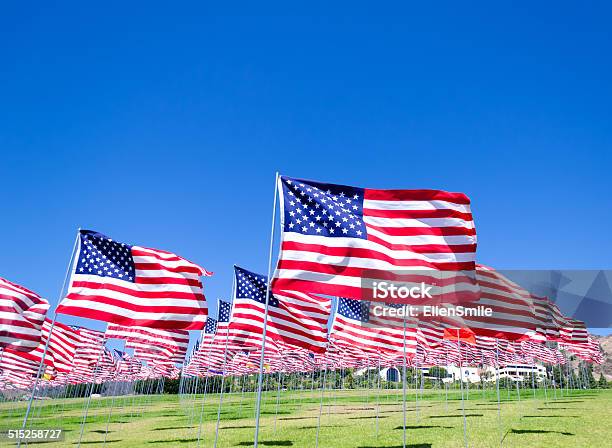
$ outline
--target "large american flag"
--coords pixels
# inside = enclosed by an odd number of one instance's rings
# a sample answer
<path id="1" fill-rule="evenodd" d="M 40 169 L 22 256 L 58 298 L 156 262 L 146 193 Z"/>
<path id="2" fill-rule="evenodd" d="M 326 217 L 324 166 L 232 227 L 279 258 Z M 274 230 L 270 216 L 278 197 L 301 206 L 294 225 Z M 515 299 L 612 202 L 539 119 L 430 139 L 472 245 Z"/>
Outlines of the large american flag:
<path id="1" fill-rule="evenodd" d="M 461 193 L 451 193 L 435 190 L 375 190 L 296 179 L 282 176 L 279 180 L 282 237 L 280 259 L 274 275 L 273 289 L 325 294 L 357 299 L 372 299 L 371 282 L 381 280 L 411 283 L 426 281 L 439 286 L 433 302 L 477 299 L 474 295 L 477 290 L 472 274 L 475 267 L 476 234 L 468 197 Z M 422 304 L 426 300 L 418 299 L 416 303 Z"/>
<path id="2" fill-rule="evenodd" d="M 199 277 L 212 275 L 208 271 L 197 265 L 169 252 L 121 243 L 94 231 L 81 230 L 79 240 L 78 257 L 75 263 L 67 297 L 63 299 L 57 309 L 58 313 L 98 320 L 129 326 L 143 326 L 156 328 L 201 330 L 204 326 L 207 310 L 202 284 Z"/>
<path id="3" fill-rule="evenodd" d="M 331 311 L 331 300 L 295 291 L 275 291 L 274 295 L 270 293 L 266 338 L 275 341 L 291 346 L 300 347 L 315 352 L 324 352 L 327 341 L 327 324 Z M 231 339 L 248 344 L 261 346 L 263 333 L 267 283 L 267 277 L 236 266 L 235 271 L 235 278 L 236 284 L 233 308 L 229 329 Z"/>
<path id="4" fill-rule="evenodd" d="M 0 349 L 5 348 L 20 351 L 29 351 L 34 349 L 39 345 L 41 338 L 41 328 L 49 306 L 48 302 L 35 293 L 21 286 L 0 277 Z"/>

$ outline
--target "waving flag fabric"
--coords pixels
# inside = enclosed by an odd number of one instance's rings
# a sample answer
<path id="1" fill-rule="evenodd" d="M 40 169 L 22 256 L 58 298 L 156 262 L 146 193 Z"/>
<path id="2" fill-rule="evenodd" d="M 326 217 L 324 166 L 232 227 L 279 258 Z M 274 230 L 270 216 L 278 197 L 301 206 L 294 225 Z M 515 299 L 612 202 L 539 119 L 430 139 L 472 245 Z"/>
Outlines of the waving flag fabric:
<path id="1" fill-rule="evenodd" d="M 393 320 L 387 317 L 377 317 L 371 311 L 372 304 L 368 301 L 362 301 L 344 298 L 339 298 L 336 312 L 330 332 L 330 340 L 337 346 L 351 347 L 370 352 L 396 352 L 403 353 L 405 345 L 406 353 L 413 355 L 416 350 L 417 331 L 413 328 L 404 328 L 404 323 L 400 320 Z"/>
<path id="2" fill-rule="evenodd" d="M 203 329 L 207 310 L 202 284 L 199 277 L 212 275 L 208 271 L 197 265 L 169 252 L 121 243 L 94 231 L 82 230 L 80 233 L 78 255 L 71 278 L 68 294 L 58 307 L 56 312 L 129 326 L 141 326 L 171 329 Z"/>
<path id="3" fill-rule="evenodd" d="M 59 372 L 69 373 L 72 370 L 74 358 L 79 341 L 78 331 L 69 326 L 56 321 L 52 328 L 52 320 L 46 319 L 42 326 L 42 334 L 40 343 L 33 351 L 21 353 L 23 357 L 35 362 L 40 363 L 42 359 L 49 335 L 51 335 L 44 361 L 45 365 L 52 367 Z"/>
<path id="4" fill-rule="evenodd" d="M 274 290 L 290 290 L 339 296 L 356 299 L 371 299 L 373 289 L 362 279 L 375 280 L 418 282 L 432 277 L 454 283 L 446 286 L 450 291 L 441 289 L 434 301 L 468 300 L 478 290 L 470 274 L 475 268 L 476 234 L 468 197 L 461 193 L 451 193 L 435 190 L 375 190 L 288 178 L 283 176 L 279 180 L 282 237 L 280 257 L 273 283 Z M 457 274 L 458 270 L 467 274 Z"/>
<path id="5" fill-rule="evenodd" d="M 331 299 L 316 297 L 303 293 L 292 291 L 275 291 L 269 298 L 269 309 L 267 327 L 267 338 L 292 346 L 300 347 L 315 352 L 324 352 L 327 341 L 327 323 L 331 310 Z M 235 266 L 236 288 L 230 325 L 229 329 L 232 339 L 261 346 L 263 330 L 267 277 Z"/>
<path id="6" fill-rule="evenodd" d="M 173 349 L 185 353 L 189 343 L 189 333 L 185 330 L 170 330 L 142 327 L 130 327 L 109 323 L 105 334 L 108 339 L 121 339 L 132 342 L 139 342 L 148 344 L 152 344 Z"/>
<path id="7" fill-rule="evenodd" d="M 104 336 L 104 332 L 83 328 L 74 328 L 78 335 L 78 341 L 73 363 L 73 368 L 70 374 L 70 379 L 76 382 L 85 381 L 93 377 L 93 370 L 95 365 L 99 363 L 103 353 L 105 340 Z"/>
<path id="8" fill-rule="evenodd" d="M 478 299 L 470 302 L 449 304 L 441 304 L 448 312 L 456 313 L 461 307 L 466 314 L 462 316 L 451 314 L 447 316 L 424 317 L 420 316 L 419 328 L 432 324 L 439 328 L 452 330 L 459 328 L 468 329 L 476 335 L 512 340 L 522 339 L 538 328 L 550 326 L 550 319 L 538 310 L 538 304 L 543 300 L 532 295 L 526 290 L 488 266 L 476 265 L 476 277 L 479 288 Z M 475 313 L 479 310 L 490 309 L 490 315 L 479 315 Z"/>
<path id="9" fill-rule="evenodd" d="M 49 306 L 47 301 L 28 289 L 0 277 L 0 348 L 7 348 L 19 351 L 29 351 L 34 349 L 39 345 L 41 338 L 41 327 Z"/>

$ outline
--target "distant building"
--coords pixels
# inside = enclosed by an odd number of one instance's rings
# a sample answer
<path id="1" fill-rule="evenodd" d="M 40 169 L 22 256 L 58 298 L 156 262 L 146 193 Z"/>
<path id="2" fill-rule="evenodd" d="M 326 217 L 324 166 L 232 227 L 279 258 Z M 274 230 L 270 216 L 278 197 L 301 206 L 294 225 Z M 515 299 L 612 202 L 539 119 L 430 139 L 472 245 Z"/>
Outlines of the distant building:
<path id="1" fill-rule="evenodd" d="M 537 364 L 533 365 L 527 364 L 513 364 L 502 367 L 498 371 L 493 367 L 487 367 L 485 371 L 487 373 L 485 381 L 497 381 L 497 375 L 499 372 L 499 379 L 509 378 L 513 381 L 522 382 L 531 378 L 531 374 L 535 374 L 535 381 L 540 382 L 546 378 L 547 374 L 545 367 Z"/>

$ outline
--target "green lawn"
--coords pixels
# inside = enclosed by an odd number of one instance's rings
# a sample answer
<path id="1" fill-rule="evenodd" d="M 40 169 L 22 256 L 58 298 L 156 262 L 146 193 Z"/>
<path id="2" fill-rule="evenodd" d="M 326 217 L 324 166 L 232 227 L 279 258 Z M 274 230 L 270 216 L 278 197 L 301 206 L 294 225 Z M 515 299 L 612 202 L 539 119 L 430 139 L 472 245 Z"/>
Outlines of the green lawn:
<path id="1" fill-rule="evenodd" d="M 515 391 L 509 394 L 504 388 L 501 395 L 501 431 L 498 425 L 497 400 L 495 392 L 470 391 L 469 400 L 465 401 L 469 447 L 499 446 L 501 436 L 505 447 L 570 447 L 605 446 L 612 438 L 612 391 L 571 391 L 555 398 L 548 390 L 548 402 L 541 390 L 534 399 L 531 391 L 522 391 L 520 402 Z M 198 396 L 196 400 L 167 395 L 151 397 L 126 397 L 114 399 L 106 445 L 110 448 L 133 447 L 196 447 L 201 408 L 204 403 L 201 447 L 213 447 L 219 395 Z M 401 391 L 381 391 L 377 432 L 377 391 L 325 391 L 319 442 L 320 447 L 402 447 L 402 412 Z M 314 447 L 319 410 L 320 391 L 288 392 L 281 392 L 280 410 L 276 418 L 276 392 L 266 392 L 262 407 L 260 445 L 267 447 Z M 407 391 L 407 442 L 410 447 L 463 447 L 463 423 L 459 391 L 450 392 L 447 402 L 444 391 L 425 390 L 417 405 L 414 391 Z M 221 415 L 219 447 L 252 446 L 254 432 L 254 394 L 225 394 Z M 66 440 L 39 446 L 74 446 L 79 437 L 84 399 L 41 401 L 34 410 L 33 427 L 60 427 L 66 429 Z M 82 446 L 103 446 L 104 435 L 112 399 L 92 400 Z M 25 403 L 0 403 L 0 429 L 19 427 Z M 2 446 L 13 446 L 6 440 L 1 440 Z"/>

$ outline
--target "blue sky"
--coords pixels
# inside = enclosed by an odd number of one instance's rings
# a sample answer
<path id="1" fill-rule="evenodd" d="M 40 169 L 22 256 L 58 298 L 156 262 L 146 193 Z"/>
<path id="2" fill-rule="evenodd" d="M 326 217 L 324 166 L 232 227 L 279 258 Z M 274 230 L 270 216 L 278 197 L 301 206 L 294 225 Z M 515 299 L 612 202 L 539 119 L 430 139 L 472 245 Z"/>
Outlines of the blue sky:
<path id="1" fill-rule="evenodd" d="M 4 211 L 0 220 L 0 275 L 38 291 L 55 304 L 77 226 L 92 228 L 119 240 L 174 251 L 216 272 L 205 284 L 210 300 L 230 295 L 232 263 L 265 273 L 275 173 L 375 188 L 430 188 L 464 192 L 471 197 L 479 238 L 478 261 L 498 268 L 611 268 L 611 248 L 612 77 L 610 7 L 603 2 L 580 5 L 561 2 L 509 4 L 443 2 L 430 8 L 424 5 L 325 2 L 291 6 L 284 4 L 233 4 L 224 11 L 207 5 L 109 2 L 96 6 L 66 2 L 60 5 L 5 5 L 0 22 L 0 156 L 0 195 Z"/>

